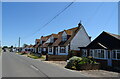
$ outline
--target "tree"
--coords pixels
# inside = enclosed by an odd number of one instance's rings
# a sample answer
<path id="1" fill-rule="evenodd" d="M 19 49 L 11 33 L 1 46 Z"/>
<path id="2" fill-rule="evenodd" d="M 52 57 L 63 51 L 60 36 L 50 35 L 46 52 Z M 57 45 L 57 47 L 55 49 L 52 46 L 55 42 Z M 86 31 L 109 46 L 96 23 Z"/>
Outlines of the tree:
<path id="1" fill-rule="evenodd" d="M 23 47 L 29 46 L 27 44 L 23 44 Z"/>
<path id="2" fill-rule="evenodd" d="M 8 48 L 8 46 L 3 46 L 3 50 L 5 48 Z"/>

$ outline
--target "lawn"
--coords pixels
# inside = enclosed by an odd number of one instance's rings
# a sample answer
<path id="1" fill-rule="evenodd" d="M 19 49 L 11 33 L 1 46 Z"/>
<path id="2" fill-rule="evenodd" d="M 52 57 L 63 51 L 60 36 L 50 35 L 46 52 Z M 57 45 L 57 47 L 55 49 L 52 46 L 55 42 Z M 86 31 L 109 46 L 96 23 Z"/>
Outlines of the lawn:
<path id="1" fill-rule="evenodd" d="M 34 59 L 45 59 L 45 57 L 41 56 L 42 57 L 38 56 L 37 56 L 33 54 L 28 54 L 27 56 Z"/>

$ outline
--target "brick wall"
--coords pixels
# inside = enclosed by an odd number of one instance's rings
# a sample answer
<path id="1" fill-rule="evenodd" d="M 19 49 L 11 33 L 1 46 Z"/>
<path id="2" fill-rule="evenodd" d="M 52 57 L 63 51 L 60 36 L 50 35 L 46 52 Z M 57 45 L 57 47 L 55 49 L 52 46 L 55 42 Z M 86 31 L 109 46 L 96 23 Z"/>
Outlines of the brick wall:
<path id="1" fill-rule="evenodd" d="M 120 60 L 112 60 L 112 66 L 115 67 L 119 67 L 120 69 Z"/>
<path id="2" fill-rule="evenodd" d="M 100 68 L 104 68 L 103 69 L 107 67 L 107 60 L 102 60 L 104 59 L 100 60 L 102 59 L 96 59 L 95 58 L 96 62 L 100 63 Z"/>

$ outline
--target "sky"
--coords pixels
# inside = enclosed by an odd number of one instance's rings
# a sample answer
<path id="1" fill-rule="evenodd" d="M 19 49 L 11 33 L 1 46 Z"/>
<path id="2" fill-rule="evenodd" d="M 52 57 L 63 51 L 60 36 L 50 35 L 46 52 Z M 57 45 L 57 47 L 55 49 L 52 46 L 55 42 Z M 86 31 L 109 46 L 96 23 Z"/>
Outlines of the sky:
<path id="1" fill-rule="evenodd" d="M 45 24 L 49 21 L 57 14 L 61 11 L 68 5 L 71 3 L 69 2 L 3 2 L 2 5 L 2 45 L 5 46 L 5 45 L 9 46 L 13 45 L 14 46 L 18 46 L 18 42 L 19 36 L 21 39 L 21 46 L 24 44 L 33 44 L 35 43 L 35 39 L 39 39 L 41 36 L 45 36 L 53 33 L 57 33 L 65 29 L 69 29 L 77 26 L 81 19 L 83 25 L 86 30 L 88 34 L 88 35 L 92 37 L 92 40 L 96 38 L 98 35 L 104 31 L 116 34 L 118 34 L 118 3 L 116 2 L 75 2 L 66 10 L 49 24 L 45 27 L 43 28 L 39 31 L 36 31 L 39 29 Z"/>

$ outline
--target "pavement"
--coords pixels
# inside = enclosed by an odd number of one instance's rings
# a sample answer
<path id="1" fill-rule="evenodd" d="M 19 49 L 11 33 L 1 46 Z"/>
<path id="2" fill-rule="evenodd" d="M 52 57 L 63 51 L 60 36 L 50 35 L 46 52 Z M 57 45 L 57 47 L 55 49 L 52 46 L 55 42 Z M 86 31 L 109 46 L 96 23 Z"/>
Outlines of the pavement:
<path id="1" fill-rule="evenodd" d="M 49 77 L 47 78 L 52 77 L 87 77 L 87 76 L 79 72 L 77 72 L 63 68 L 55 65 L 44 62 L 40 61 L 42 60 L 37 60 L 30 58 L 20 55 L 16 54 L 12 52 L 3 52 L 2 55 L 2 77 Z"/>

